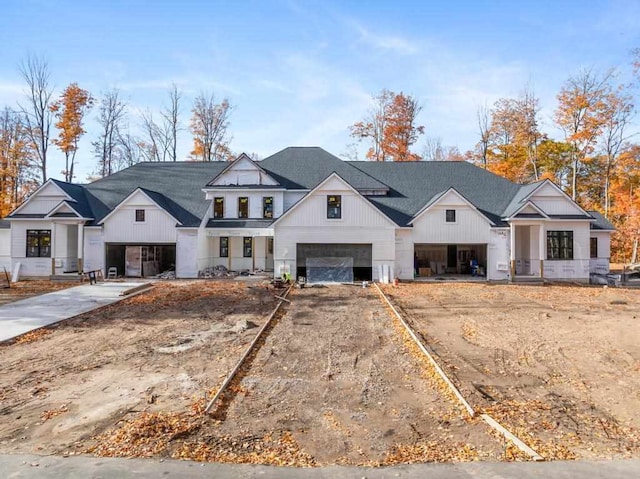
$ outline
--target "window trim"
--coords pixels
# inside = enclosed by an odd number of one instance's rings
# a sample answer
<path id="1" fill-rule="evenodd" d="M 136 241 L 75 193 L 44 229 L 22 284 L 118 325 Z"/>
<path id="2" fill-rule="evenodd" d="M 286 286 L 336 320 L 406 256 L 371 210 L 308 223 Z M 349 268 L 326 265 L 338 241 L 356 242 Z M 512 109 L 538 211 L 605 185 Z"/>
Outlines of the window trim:
<path id="1" fill-rule="evenodd" d="M 30 258 L 50 258 L 52 251 L 52 230 L 41 229 L 37 230 L 33 229 L 27 229 L 26 232 L 26 250 L 25 257 Z M 29 237 L 33 235 L 34 232 L 37 240 L 37 255 L 30 254 L 30 250 Z M 49 242 L 48 246 L 42 246 L 42 240 L 48 236 Z M 42 248 L 48 248 L 48 254 L 42 254 Z"/>
<path id="2" fill-rule="evenodd" d="M 243 237 L 243 258 L 252 258 L 253 256 L 253 237 Z M 247 251 L 247 245 L 249 245 L 249 249 Z"/>
<path id="3" fill-rule="evenodd" d="M 213 218 L 216 219 L 220 219 L 224 218 L 224 197 L 214 197 L 213 204 Z M 221 214 L 219 215 L 216 214 L 216 208 L 217 204 L 220 204 L 222 208 Z M 218 200 L 222 200 L 219 203 Z"/>
<path id="4" fill-rule="evenodd" d="M 598 238 L 594 236 L 595 237 L 590 237 L 590 259 L 596 259 L 599 257 L 598 254 Z"/>
<path id="5" fill-rule="evenodd" d="M 342 195 L 327 195 L 326 200 L 326 216 L 328 220 L 342 220 Z M 332 198 L 337 200 L 338 206 L 331 206 L 331 200 Z M 330 216 L 331 209 L 335 209 L 337 212 L 337 216 Z"/>
<path id="6" fill-rule="evenodd" d="M 547 230 L 547 249 L 546 258 L 550 261 L 572 261 L 574 258 L 574 230 Z M 557 256 L 554 254 L 556 249 L 552 243 L 554 238 L 558 241 L 557 252 Z M 566 237 L 567 244 L 563 246 L 563 241 Z"/>
<path id="7" fill-rule="evenodd" d="M 134 223 L 138 224 L 141 223 L 146 223 L 146 210 L 144 209 L 135 209 L 134 216 Z M 139 220 L 139 213 L 142 213 L 142 220 Z"/>
<path id="8" fill-rule="evenodd" d="M 228 258 L 229 256 L 229 237 L 227 236 L 221 236 L 219 239 L 219 257 L 222 258 Z M 223 240 L 225 240 L 225 247 L 223 251 L 223 248 Z M 224 250 L 225 254 L 222 254 Z"/>
<path id="9" fill-rule="evenodd" d="M 449 224 L 453 224 L 457 223 L 457 218 L 456 209 L 445 209 L 445 223 Z M 453 220 L 450 221 L 449 218 L 449 213 L 453 213 Z"/>
<path id="10" fill-rule="evenodd" d="M 262 210 L 263 215 L 263 219 L 273 219 L 274 215 L 274 197 L 272 196 L 263 196 L 263 212 Z M 270 216 L 267 216 L 266 205 L 267 207 L 267 200 L 270 200 L 270 207 L 271 211 L 270 212 Z"/>
<path id="11" fill-rule="evenodd" d="M 249 198 L 248 196 L 244 196 L 242 197 L 238 197 L 238 206 L 237 217 L 240 219 L 248 219 L 249 217 Z M 246 200 L 246 216 L 241 216 L 241 208 L 242 200 Z"/>

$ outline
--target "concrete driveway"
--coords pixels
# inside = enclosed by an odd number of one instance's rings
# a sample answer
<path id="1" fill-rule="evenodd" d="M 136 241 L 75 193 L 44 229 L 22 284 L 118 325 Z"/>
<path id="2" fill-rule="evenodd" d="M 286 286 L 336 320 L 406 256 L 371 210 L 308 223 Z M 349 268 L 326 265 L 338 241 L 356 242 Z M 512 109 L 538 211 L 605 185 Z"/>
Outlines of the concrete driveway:
<path id="1" fill-rule="evenodd" d="M 0 306 L 0 341 L 4 341 L 41 327 L 50 325 L 103 306 L 117 302 L 125 298 L 121 293 L 144 284 L 140 282 L 115 282 L 113 283 L 101 283 L 90 285 L 83 285 L 41 295 L 10 303 Z"/>

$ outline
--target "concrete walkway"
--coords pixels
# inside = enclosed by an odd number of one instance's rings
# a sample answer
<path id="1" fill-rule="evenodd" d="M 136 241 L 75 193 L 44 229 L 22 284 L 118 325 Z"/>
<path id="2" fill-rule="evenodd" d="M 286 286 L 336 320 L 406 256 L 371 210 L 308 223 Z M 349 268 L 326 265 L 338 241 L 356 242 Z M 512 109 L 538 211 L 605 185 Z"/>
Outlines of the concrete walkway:
<path id="1" fill-rule="evenodd" d="M 84 456 L 63 458 L 58 456 L 6 455 L 0 457 L 0 470 L 3 478 L 93 479 L 150 478 L 215 478 L 219 479 L 246 478 L 277 479 L 380 479 L 384 478 L 425 479 L 498 479 L 506 478 L 529 479 L 538 478 L 571 479 L 580 478 L 601 479 L 640 478 L 640 460 L 586 462 L 582 461 L 535 463 L 494 463 L 488 462 L 445 464 L 427 464 L 398 466 L 383 468 L 367 468 L 334 466 L 310 469 L 244 465 L 202 464 L 194 462 L 150 459 L 99 458 Z"/>
<path id="2" fill-rule="evenodd" d="M 125 291 L 143 284 L 139 282 L 115 282 L 113 283 L 100 283 L 92 285 L 82 285 L 17 301 L 0 306 L 0 341 L 4 341 L 41 327 L 46 326 L 124 299 L 121 294 Z"/>

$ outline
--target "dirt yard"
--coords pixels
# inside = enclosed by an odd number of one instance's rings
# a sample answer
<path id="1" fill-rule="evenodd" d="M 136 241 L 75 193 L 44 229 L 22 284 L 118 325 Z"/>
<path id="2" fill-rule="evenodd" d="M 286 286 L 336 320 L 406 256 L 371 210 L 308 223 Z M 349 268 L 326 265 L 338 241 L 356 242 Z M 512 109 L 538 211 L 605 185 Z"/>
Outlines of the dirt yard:
<path id="1" fill-rule="evenodd" d="M 4 277 L 0 277 L 0 305 L 28 298 L 33 296 L 52 292 L 75 286 L 79 283 L 54 282 L 45 280 L 22 281 L 15 283 L 11 283 L 11 288 L 5 288 L 6 284 Z"/>
<path id="2" fill-rule="evenodd" d="M 466 420 L 457 405 L 443 393 L 422 358 L 407 341 L 373 290 L 349 286 L 295 290 L 255 355 L 210 417 L 203 414 L 204 407 L 254 336 L 258 329 L 244 330 L 247 321 L 261 326 L 275 305 L 274 293 L 263 285 L 252 286 L 232 281 L 160 284 L 151 294 L 144 294 L 89 315 L 70 320 L 21 342 L 0 346 L 0 453 L 28 452 L 62 454 L 89 453 L 106 456 L 156 456 L 225 462 L 312 466 L 328 464 L 365 464 L 376 465 L 427 461 L 498 460 L 504 457 L 506 446 L 482 421 Z"/>
<path id="3" fill-rule="evenodd" d="M 0 453 L 26 452 L 64 454 L 84 452 L 93 442 L 92 437 L 143 411 L 180 411 L 218 385 L 252 339 L 257 329 L 246 329 L 254 324 L 259 326 L 277 303 L 272 294 L 262 286 L 230 281 L 160 283 L 152 292 L 137 296 L 91 314 L 87 314 L 25 336 L 12 343 L 0 345 Z"/>
<path id="4" fill-rule="evenodd" d="M 640 457 L 640 294 L 635 290 L 564 286 L 523 286 L 474 284 L 415 284 L 384 288 L 402 313 L 425 338 L 473 406 L 488 412 L 519 434 L 522 439 L 548 459 L 585 458 Z"/>

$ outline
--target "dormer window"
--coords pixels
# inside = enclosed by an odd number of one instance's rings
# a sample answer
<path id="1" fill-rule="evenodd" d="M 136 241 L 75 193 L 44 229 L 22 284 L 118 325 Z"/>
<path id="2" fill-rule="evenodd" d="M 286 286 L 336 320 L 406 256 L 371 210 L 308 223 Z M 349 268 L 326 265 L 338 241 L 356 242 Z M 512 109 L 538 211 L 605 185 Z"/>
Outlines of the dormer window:
<path id="1" fill-rule="evenodd" d="M 215 197 L 214 200 L 213 215 L 214 219 L 223 218 L 224 218 L 224 197 Z"/>
<path id="2" fill-rule="evenodd" d="M 247 197 L 239 197 L 238 200 L 238 218 L 248 218 L 249 216 L 249 198 Z"/>

